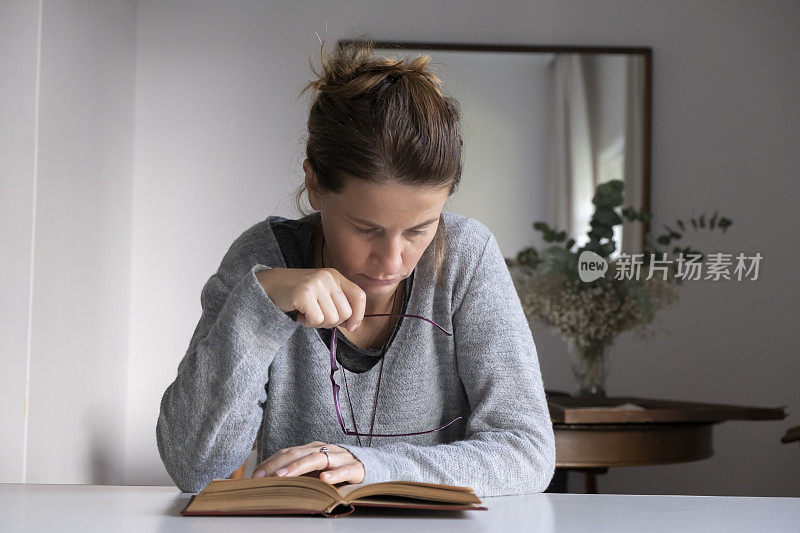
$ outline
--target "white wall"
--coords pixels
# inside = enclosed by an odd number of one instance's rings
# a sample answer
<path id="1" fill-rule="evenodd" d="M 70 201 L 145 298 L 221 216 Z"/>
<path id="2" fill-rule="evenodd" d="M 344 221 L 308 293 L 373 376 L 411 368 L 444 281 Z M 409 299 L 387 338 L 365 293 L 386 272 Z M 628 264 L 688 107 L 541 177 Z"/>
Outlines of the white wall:
<path id="1" fill-rule="evenodd" d="M 31 251 L 33 228 L 35 157 L 35 128 L 38 45 L 39 41 L 38 8 L 34 2 L 18 1 L 0 3 L 0 51 L 0 98 L 0 278 L 2 285 L 3 304 L 0 308 L 0 357 L 4 371 L 0 374 L 0 426 L 6 429 L 0 433 L 0 449 L 4 451 L 0 466 L 0 481 L 21 482 L 24 478 L 26 438 L 28 337 L 30 314 Z"/>
<path id="2" fill-rule="evenodd" d="M 133 114 L 135 5 L 131 2 L 7 2 L 0 12 L 0 38 L 14 43 L 14 54 L 2 54 L 2 81 L 9 84 L 0 103 L 5 119 L 0 121 L 2 160 L 2 196 L 4 295 L 8 289 L 2 315 L 4 365 L 2 423 L 9 448 L 0 462 L 1 481 L 63 483 L 119 483 L 123 480 L 127 347 L 129 303 Z M 25 368 L 30 370 L 26 392 Z"/>
<path id="3" fill-rule="evenodd" d="M 299 181 L 306 105 L 295 97 L 310 76 L 306 55 L 317 51 L 316 31 L 330 42 L 368 32 L 374 39 L 495 43 L 651 46 L 654 50 L 652 207 L 661 223 L 717 208 L 735 221 L 723 240 L 701 234 L 691 242 L 703 251 L 760 252 L 765 258 L 757 282 L 696 282 L 686 287 L 680 305 L 659 315 L 659 325 L 668 330 L 645 343 L 624 335 L 614 348 L 609 387 L 612 394 L 769 406 L 789 404 L 790 417 L 782 421 L 725 423 L 715 428 L 715 457 L 701 462 L 654 467 L 613 469 L 598 480 L 602 492 L 800 496 L 795 474 L 800 467 L 799 450 L 778 442 L 785 429 L 800 422 L 794 411 L 800 404 L 797 313 L 798 289 L 793 275 L 800 256 L 788 231 L 800 223 L 794 199 L 798 196 L 800 97 L 800 6 L 791 2 L 750 3 L 569 0 L 489 3 L 437 2 L 308 1 L 291 3 L 174 1 L 167 3 L 141 0 L 132 14 L 129 4 L 113 4 L 127 15 L 108 30 L 118 37 L 136 23 L 135 125 L 121 124 L 119 144 L 100 134 L 91 110 L 57 113 L 55 92 L 46 92 L 47 62 L 42 66 L 43 104 L 41 138 L 34 273 L 30 462 L 52 466 L 41 441 L 50 426 L 50 449 L 58 441 L 59 472 L 47 481 L 94 479 L 128 483 L 170 483 L 156 452 L 154 430 L 160 396 L 173 377 L 200 313 L 199 292 L 233 239 L 244 229 L 270 214 L 293 214 L 289 193 Z M 117 202 L 124 214 L 123 189 L 102 189 L 97 168 L 87 169 L 70 160 L 55 140 L 70 117 L 76 126 L 64 142 L 75 150 L 104 141 L 122 147 L 125 132 L 135 133 L 131 247 L 95 232 L 93 221 L 107 218 L 125 230 L 107 204 Z M 125 383 L 115 370 L 126 331 L 108 316 L 126 312 L 125 297 L 104 286 L 87 297 L 88 282 L 113 272 L 126 281 L 125 264 L 130 264 L 130 320 L 127 373 L 127 415 L 123 417 L 119 389 Z M 545 331 L 535 331 L 546 387 L 572 389 L 564 344 Z M 87 471 L 85 452 L 93 441 L 99 451 L 111 446 L 124 418 L 127 432 L 124 475 L 113 458 L 93 478 Z M 88 77 L 52 66 L 51 76 L 61 75 L 68 95 L 90 80 L 113 86 L 126 75 L 108 73 L 108 63 Z M 26 284 L 26 228 L 19 229 L 12 267 L 15 283 Z M 62 57 L 66 65 L 100 64 L 107 48 L 87 46 L 91 58 Z M 57 288 L 45 266 L 67 264 L 70 288 Z M 30 215 L 32 181 L 12 185 L 22 194 L 16 208 Z M 118 97 L 85 96 L 121 113 L 130 92 Z M 96 406 L 110 426 L 90 434 L 89 406 Z M 83 380 L 86 359 L 98 365 L 106 356 L 112 361 L 92 375 L 109 383 Z M 49 389 L 50 423 L 35 395 Z M 4 329 L 25 317 L 15 312 L 2 315 Z M 101 195 L 93 203 L 81 203 L 80 189 Z M 24 93 L 30 85 L 30 65 L 20 59 L 29 70 L 16 89 Z M 14 172 L 31 172 L 23 153 Z M 68 178 L 73 189 L 58 189 L 58 175 Z M 110 302 L 102 317 L 91 302 Z M 48 57 L 48 31 L 44 29 L 43 58 Z M 120 153 L 116 167 L 125 171 L 125 157 Z M 87 12 L 81 28 L 93 28 Z M 73 235 L 83 237 L 78 255 Z M 57 212 L 56 194 L 67 204 Z M 14 373 L 24 371 L 15 358 Z M 25 306 L 24 293 L 14 300 Z"/>

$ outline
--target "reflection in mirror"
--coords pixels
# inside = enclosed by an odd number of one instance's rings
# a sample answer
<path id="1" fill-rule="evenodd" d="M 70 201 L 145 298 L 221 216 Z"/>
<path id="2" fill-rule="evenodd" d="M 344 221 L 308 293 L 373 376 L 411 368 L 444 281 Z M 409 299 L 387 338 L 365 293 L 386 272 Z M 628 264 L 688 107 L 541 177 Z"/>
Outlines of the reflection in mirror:
<path id="1" fill-rule="evenodd" d="M 511 257 L 530 244 L 540 245 L 540 235 L 531 227 L 534 221 L 544 221 L 554 228 L 566 231 L 580 245 L 586 242 L 593 206 L 591 202 L 596 184 L 618 178 L 625 182 L 625 206 L 649 209 L 649 49 L 595 49 L 527 47 L 524 52 L 504 47 L 458 45 L 430 45 L 378 42 L 374 54 L 413 57 L 428 54 L 447 95 L 455 97 L 461 104 L 465 150 L 463 180 L 456 194 L 449 199 L 445 209 L 481 220 L 494 232 L 504 256 Z M 639 223 L 627 223 L 617 228 L 616 241 L 626 253 L 641 252 L 644 228 Z"/>

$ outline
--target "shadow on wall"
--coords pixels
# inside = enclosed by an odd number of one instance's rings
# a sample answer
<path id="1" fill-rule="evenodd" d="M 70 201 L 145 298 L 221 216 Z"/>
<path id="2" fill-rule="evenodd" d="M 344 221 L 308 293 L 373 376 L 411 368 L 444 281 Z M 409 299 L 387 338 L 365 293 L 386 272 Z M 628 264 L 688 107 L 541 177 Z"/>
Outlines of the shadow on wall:
<path id="1" fill-rule="evenodd" d="M 113 434 L 109 439 L 108 427 L 119 426 L 119 421 L 112 416 L 110 410 L 99 407 L 93 407 L 85 418 L 85 426 L 88 432 L 88 464 L 89 476 L 88 483 L 102 485 L 123 485 L 123 470 L 124 436 L 120 434 Z"/>

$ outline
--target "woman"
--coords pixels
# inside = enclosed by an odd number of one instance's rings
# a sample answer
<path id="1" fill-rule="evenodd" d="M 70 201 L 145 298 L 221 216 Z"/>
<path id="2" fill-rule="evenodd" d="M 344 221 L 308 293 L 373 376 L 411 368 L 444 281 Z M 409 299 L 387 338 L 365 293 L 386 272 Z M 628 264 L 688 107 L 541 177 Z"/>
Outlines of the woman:
<path id="1" fill-rule="evenodd" d="M 157 427 L 158 448 L 168 472 L 182 491 L 198 492 L 212 479 L 226 477 L 245 461 L 255 440 L 259 463 L 253 477 L 313 475 L 333 484 L 410 480 L 468 486 L 484 496 L 544 491 L 554 473 L 554 440 L 534 342 L 496 240 L 484 224 L 442 210 L 461 177 L 461 140 L 457 102 L 441 93 L 438 78 L 429 70 L 427 55 L 410 60 L 373 58 L 370 45 L 350 45 L 322 58 L 322 73 L 302 91 L 315 90 L 309 118 L 304 188 L 314 213 L 298 220 L 270 216 L 237 238 L 201 292 L 202 314 L 176 378 L 163 395 Z"/>

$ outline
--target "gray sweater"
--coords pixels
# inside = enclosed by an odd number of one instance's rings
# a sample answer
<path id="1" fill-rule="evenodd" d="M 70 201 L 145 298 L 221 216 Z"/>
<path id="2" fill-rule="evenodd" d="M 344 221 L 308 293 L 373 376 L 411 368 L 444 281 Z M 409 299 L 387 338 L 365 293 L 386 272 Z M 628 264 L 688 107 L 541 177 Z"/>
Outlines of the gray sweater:
<path id="1" fill-rule="evenodd" d="M 158 450 L 169 474 L 183 492 L 199 492 L 213 479 L 228 477 L 248 456 L 256 440 L 258 463 L 283 448 L 321 441 L 347 448 L 365 467 L 364 483 L 405 480 L 471 486 L 480 497 L 545 491 L 555 470 L 555 444 L 534 341 L 497 242 L 485 225 L 464 216 L 443 212 L 446 243 L 442 284 L 437 283 L 433 245 L 424 252 L 414 271 L 414 282 L 406 312 L 430 318 L 454 334 L 451 338 L 423 320 L 405 319 L 386 352 L 373 433 L 410 433 L 437 428 L 459 415 L 463 418 L 440 431 L 417 436 L 373 438 L 372 447 L 358 446 L 356 437 L 344 435 L 337 420 L 330 381 L 330 351 L 316 329 L 303 327 L 280 310 L 266 294 L 254 274 L 261 270 L 286 265 L 270 225 L 272 216 L 248 229 L 236 239 L 201 292 L 202 313 L 173 383 L 164 391 L 156 428 Z M 367 372 L 347 375 L 358 431 L 368 432 L 379 368 L 378 364 Z M 343 416 L 352 430 L 350 408 L 339 371 L 337 375 Z"/>

